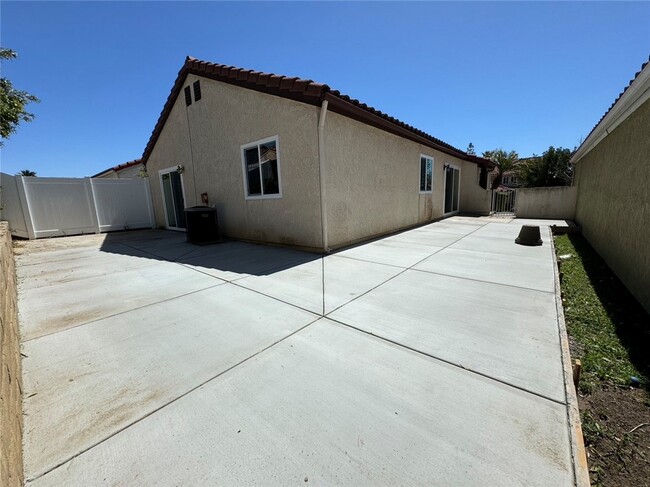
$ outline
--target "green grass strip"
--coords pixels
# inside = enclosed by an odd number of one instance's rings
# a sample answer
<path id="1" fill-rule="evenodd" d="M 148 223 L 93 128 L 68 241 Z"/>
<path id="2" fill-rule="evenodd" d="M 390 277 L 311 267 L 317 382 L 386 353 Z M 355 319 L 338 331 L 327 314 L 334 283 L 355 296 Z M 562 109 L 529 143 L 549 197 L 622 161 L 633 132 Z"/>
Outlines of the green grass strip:
<path id="1" fill-rule="evenodd" d="M 580 356 L 582 367 L 580 390 L 584 393 L 592 392 L 601 382 L 605 381 L 619 385 L 630 385 L 632 376 L 641 378 L 642 386 L 648 389 L 648 377 L 650 373 L 650 318 L 581 234 L 555 236 L 555 243 L 558 256 L 572 255 L 561 263 L 563 302 L 568 333 L 577 344 Z"/>

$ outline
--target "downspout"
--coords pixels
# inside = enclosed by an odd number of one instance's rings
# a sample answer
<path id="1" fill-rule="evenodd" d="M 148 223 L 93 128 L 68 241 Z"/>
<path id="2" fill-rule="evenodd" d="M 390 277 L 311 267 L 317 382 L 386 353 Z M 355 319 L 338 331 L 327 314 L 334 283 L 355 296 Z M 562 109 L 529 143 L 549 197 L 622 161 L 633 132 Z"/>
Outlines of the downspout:
<path id="1" fill-rule="evenodd" d="M 326 201 L 326 187 L 325 178 L 326 174 L 325 169 L 325 147 L 324 130 L 328 104 L 328 100 L 323 100 L 320 112 L 318 126 L 319 169 L 320 191 L 321 226 L 322 234 L 322 243 L 323 251 L 327 253 L 330 251 L 328 244 Z"/>

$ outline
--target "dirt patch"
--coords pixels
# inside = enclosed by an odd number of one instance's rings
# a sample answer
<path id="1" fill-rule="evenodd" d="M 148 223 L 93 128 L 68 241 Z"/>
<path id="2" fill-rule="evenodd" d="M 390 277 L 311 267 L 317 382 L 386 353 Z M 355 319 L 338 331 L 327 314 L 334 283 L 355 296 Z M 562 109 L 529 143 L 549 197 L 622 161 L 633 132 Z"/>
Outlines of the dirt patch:
<path id="1" fill-rule="evenodd" d="M 20 255 L 28 253 L 49 252 L 57 250 L 86 249 L 98 248 L 105 240 L 107 234 L 87 234 L 83 235 L 66 237 L 56 237 L 33 240 L 28 240 L 18 239 L 13 241 L 14 251 L 15 255 Z"/>
<path id="2" fill-rule="evenodd" d="M 645 390 L 640 389 L 622 388 L 612 385 L 602 387 L 588 395 L 579 398 L 584 433 L 589 460 L 592 485 L 627 487 L 650 487 L 650 398 Z"/>

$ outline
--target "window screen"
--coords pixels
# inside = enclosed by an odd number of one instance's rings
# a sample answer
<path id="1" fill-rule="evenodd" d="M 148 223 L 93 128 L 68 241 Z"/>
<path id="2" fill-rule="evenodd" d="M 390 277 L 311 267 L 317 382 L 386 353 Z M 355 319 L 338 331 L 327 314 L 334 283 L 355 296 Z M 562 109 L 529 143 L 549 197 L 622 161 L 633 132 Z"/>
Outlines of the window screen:
<path id="1" fill-rule="evenodd" d="M 420 192 L 431 192 L 432 190 L 433 162 L 433 159 L 425 156 L 421 156 L 420 165 Z"/>

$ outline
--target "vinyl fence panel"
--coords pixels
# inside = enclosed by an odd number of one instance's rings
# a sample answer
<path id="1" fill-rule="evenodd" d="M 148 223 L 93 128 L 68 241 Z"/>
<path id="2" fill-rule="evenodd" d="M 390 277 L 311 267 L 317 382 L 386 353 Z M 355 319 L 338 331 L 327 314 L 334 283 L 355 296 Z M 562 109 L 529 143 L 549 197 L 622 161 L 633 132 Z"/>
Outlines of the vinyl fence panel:
<path id="1" fill-rule="evenodd" d="M 2 174 L 2 218 L 8 220 L 12 234 L 32 239 L 38 238 L 141 228 L 153 228 L 154 222 L 148 178 L 128 179 L 51 178 L 11 176 Z"/>
<path id="2" fill-rule="evenodd" d="M 30 220 L 34 229 L 34 238 L 92 233 L 98 232 L 91 189 L 87 179 L 75 178 L 57 178 L 21 177 Z"/>
<path id="3" fill-rule="evenodd" d="M 97 178 L 91 180 L 92 189 L 95 202 L 100 232 L 152 227 L 152 208 L 147 179 L 143 178 L 133 179 L 107 179 Z"/>

